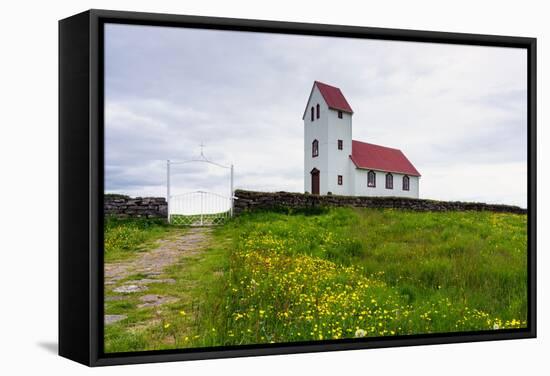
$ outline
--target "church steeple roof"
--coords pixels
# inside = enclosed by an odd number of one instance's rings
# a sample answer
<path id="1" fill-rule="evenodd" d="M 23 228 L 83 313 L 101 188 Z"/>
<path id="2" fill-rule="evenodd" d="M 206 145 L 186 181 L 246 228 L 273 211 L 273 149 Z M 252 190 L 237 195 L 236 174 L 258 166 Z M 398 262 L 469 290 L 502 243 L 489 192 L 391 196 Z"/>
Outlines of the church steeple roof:
<path id="1" fill-rule="evenodd" d="M 353 111 L 340 89 L 336 87 L 323 83 L 319 81 L 314 81 L 306 106 L 303 117 L 304 120 L 307 110 L 307 104 L 308 104 L 314 89 L 316 85 L 327 105 L 331 109 L 342 111 L 348 113 L 353 114 Z"/>
<path id="2" fill-rule="evenodd" d="M 349 113 L 353 113 L 353 111 L 340 89 L 336 87 L 317 81 L 313 82 L 318 88 L 326 102 L 328 107 L 336 110 L 340 110 Z"/>

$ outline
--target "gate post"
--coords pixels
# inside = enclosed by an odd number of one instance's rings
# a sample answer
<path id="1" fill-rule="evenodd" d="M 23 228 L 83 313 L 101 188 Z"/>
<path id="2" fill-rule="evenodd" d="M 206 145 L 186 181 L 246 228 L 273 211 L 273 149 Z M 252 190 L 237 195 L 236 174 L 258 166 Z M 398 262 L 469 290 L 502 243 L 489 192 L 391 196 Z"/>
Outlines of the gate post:
<path id="1" fill-rule="evenodd" d="M 203 193 L 205 192 L 201 191 L 200 190 L 201 204 L 200 223 L 201 227 L 203 224 L 203 195 L 204 197 Z"/>
<path id="2" fill-rule="evenodd" d="M 230 217 L 234 216 L 233 215 L 234 197 L 233 187 L 234 169 L 233 164 L 231 164 L 230 169 L 230 205 L 231 203 L 230 210 Z"/>
<path id="3" fill-rule="evenodd" d="M 167 220 L 169 224 L 171 222 L 170 213 L 170 160 L 167 160 Z"/>

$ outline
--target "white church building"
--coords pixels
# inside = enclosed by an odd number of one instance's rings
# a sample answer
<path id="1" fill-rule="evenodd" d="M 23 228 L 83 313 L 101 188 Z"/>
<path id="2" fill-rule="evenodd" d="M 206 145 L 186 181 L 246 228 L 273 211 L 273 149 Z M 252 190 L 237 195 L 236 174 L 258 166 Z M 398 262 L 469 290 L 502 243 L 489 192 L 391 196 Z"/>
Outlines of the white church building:
<path id="1" fill-rule="evenodd" d="M 304 126 L 304 191 L 314 194 L 327 195 L 325 194 L 360 196 L 393 196 L 418 198 L 420 174 L 401 150 L 363 142 L 352 139 L 352 123 L 353 111 L 339 88 L 315 81 L 312 88 L 303 116 Z"/>

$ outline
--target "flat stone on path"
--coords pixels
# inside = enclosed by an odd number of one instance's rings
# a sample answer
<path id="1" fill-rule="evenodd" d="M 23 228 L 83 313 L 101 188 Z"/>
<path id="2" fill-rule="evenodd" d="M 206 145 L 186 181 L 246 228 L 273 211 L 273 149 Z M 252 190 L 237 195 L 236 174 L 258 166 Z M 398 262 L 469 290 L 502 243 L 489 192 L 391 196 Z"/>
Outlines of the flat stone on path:
<path id="1" fill-rule="evenodd" d="M 132 284 L 128 284 L 130 285 L 123 285 L 113 289 L 114 292 L 121 293 L 134 293 L 144 291 L 148 289 L 148 287 L 144 285 Z"/>
<path id="2" fill-rule="evenodd" d="M 149 272 L 144 276 L 149 277 L 154 277 L 158 276 L 162 274 L 161 272 Z"/>
<path id="3" fill-rule="evenodd" d="M 125 319 L 127 318 L 127 315 L 118 315 L 114 314 L 116 315 L 105 315 L 104 318 L 104 324 L 107 325 L 112 324 Z"/>
<path id="4" fill-rule="evenodd" d="M 145 295 L 139 298 L 143 303 L 138 305 L 138 308 L 154 307 L 157 306 L 164 304 L 176 302 L 179 299 L 172 297 L 167 297 L 159 295 L 149 294 L 150 295 Z"/>
<path id="5" fill-rule="evenodd" d="M 139 280 L 134 280 L 128 283 L 140 285 L 145 285 L 153 283 L 159 283 L 172 284 L 176 283 L 175 279 L 170 278 L 164 279 L 153 279 L 147 278 Z"/>

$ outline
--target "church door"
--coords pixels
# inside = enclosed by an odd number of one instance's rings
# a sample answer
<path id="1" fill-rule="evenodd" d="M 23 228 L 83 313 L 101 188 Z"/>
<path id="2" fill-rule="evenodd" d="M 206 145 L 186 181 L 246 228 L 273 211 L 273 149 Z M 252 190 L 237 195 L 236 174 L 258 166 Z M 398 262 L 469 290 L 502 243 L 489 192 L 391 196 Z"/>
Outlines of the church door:
<path id="1" fill-rule="evenodd" d="M 317 195 L 319 195 L 319 184 L 320 186 L 319 176 L 320 172 L 315 167 L 311 172 L 311 182 L 312 186 L 311 187 L 311 193 Z"/>

